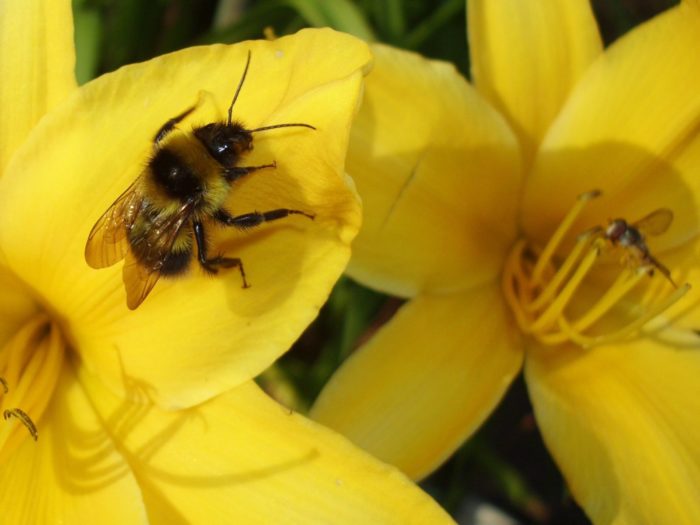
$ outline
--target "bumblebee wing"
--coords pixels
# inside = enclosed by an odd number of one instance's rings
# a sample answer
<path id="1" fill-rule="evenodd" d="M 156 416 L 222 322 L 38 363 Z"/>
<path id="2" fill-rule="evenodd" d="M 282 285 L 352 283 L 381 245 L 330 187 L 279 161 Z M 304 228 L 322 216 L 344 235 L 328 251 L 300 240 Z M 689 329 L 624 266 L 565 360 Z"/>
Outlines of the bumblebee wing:
<path id="1" fill-rule="evenodd" d="M 123 269 L 123 280 L 127 296 L 127 305 L 129 309 L 134 310 L 143 302 L 158 280 L 160 276 L 159 270 L 150 269 L 145 266 L 136 259 L 131 250 L 128 250 L 125 257 L 125 263 Z"/>
<path id="2" fill-rule="evenodd" d="M 667 231 L 673 220 L 674 216 L 672 211 L 667 208 L 661 208 L 652 212 L 632 225 L 644 234 L 653 236 L 660 235 Z"/>
<path id="3" fill-rule="evenodd" d="M 123 279 L 127 295 L 127 305 L 131 310 L 135 309 L 142 303 L 153 288 L 160 277 L 162 266 L 171 252 L 174 243 L 183 226 L 187 223 L 193 209 L 193 202 L 188 202 L 173 214 L 154 222 L 144 229 L 144 234 L 130 242 L 138 249 L 139 257 L 135 255 L 131 245 L 127 245 L 127 249 L 123 271 Z"/>
<path id="4" fill-rule="evenodd" d="M 143 198 L 138 189 L 140 179 L 136 179 L 115 201 L 107 210 L 96 223 L 89 234 L 85 249 L 85 261 L 93 268 L 98 269 L 110 266 L 125 257 L 128 247 L 127 231 L 132 227 L 141 207 Z"/>

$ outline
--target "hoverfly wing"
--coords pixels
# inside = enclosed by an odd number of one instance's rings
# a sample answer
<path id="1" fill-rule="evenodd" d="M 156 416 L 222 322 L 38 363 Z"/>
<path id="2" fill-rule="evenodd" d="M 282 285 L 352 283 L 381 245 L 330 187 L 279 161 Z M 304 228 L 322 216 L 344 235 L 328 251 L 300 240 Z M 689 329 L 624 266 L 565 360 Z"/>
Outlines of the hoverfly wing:
<path id="1" fill-rule="evenodd" d="M 155 285 L 161 274 L 160 270 L 169 255 L 181 229 L 188 221 L 194 207 L 192 201 L 188 201 L 175 213 L 153 223 L 149 228 L 145 229 L 143 235 L 131 241 L 139 253 L 137 258 L 131 245 L 127 245 L 127 250 L 122 275 L 127 295 L 127 306 L 134 311 L 145 299 Z"/>
<path id="2" fill-rule="evenodd" d="M 141 207 L 143 198 L 138 189 L 138 178 L 128 189 L 121 194 L 96 223 L 89 234 L 85 249 L 85 260 L 91 268 L 99 269 L 113 265 L 124 257 L 128 249 L 127 231 L 132 227 Z"/>
<path id="3" fill-rule="evenodd" d="M 654 236 L 663 234 L 667 231 L 673 221 L 674 217 L 673 212 L 667 208 L 660 208 L 650 213 L 638 221 L 632 224 L 632 226 L 638 229 L 642 234 Z"/>

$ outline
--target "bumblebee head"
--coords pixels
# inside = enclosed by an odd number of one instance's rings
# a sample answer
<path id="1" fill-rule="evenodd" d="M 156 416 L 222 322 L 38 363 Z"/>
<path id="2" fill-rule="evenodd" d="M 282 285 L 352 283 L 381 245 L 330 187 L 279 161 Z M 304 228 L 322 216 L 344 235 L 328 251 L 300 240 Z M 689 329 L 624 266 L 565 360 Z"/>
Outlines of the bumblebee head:
<path id="1" fill-rule="evenodd" d="M 213 123 L 195 129 L 194 134 L 197 138 L 205 147 L 211 156 L 222 165 L 226 167 L 231 167 L 238 161 L 241 155 L 253 149 L 253 139 L 251 133 L 238 123 L 234 122 L 230 124 L 224 123 Z"/>

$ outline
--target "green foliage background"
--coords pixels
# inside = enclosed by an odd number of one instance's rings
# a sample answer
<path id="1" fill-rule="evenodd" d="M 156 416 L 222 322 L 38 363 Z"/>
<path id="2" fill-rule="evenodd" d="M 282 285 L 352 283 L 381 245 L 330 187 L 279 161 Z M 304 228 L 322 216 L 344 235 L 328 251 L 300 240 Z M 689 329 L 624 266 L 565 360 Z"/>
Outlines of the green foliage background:
<path id="1" fill-rule="evenodd" d="M 278 35 L 290 34 L 301 28 L 329 26 L 371 41 L 380 41 L 454 63 L 467 78 L 469 74 L 465 0 L 74 0 L 77 74 L 80 84 L 121 66 L 189 46 L 219 42 L 230 43 L 261 37 L 266 30 Z M 480 431 L 457 452 L 454 457 L 421 485 L 462 523 L 472 523 L 475 508 L 487 502 L 521 523 L 585 525 L 589 521 L 568 495 L 566 487 L 539 436 L 522 380 L 515 382 L 505 400 Z M 381 295 L 344 278 L 337 285 L 320 315 L 285 357 L 258 380 L 273 396 L 298 411 L 306 410 L 335 369 L 364 340 L 380 327 L 401 305 L 399 300 Z M 591 0 L 606 44 L 611 42 L 636 25 L 678 2 L 674 0 Z"/>

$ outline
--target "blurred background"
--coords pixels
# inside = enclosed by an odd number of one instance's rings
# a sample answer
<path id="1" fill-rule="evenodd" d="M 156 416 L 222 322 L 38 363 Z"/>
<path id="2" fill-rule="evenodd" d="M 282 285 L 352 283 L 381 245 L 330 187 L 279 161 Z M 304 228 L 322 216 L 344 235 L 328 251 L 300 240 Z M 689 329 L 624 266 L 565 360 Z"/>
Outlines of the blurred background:
<path id="1" fill-rule="evenodd" d="M 246 39 L 263 38 L 265 33 L 280 36 L 311 26 L 329 26 L 371 41 L 379 41 L 420 52 L 425 56 L 451 61 L 469 78 L 465 0 L 148 0 L 73 0 L 77 57 L 77 75 L 80 83 L 125 65 L 193 45 L 216 43 L 235 43 Z M 536 426 L 522 379 L 515 381 L 502 404 L 479 431 L 447 463 L 420 484 L 461 523 L 489 525 L 526 524 L 588 524 L 588 520 L 569 496 L 564 482 L 544 446 Z M 343 277 L 317 319 L 278 364 L 258 379 L 265 389 L 279 401 L 300 412 L 305 412 L 335 369 L 356 348 L 393 315 L 402 301 L 371 291 Z M 679 2 L 672 0 L 591 0 L 604 38 L 607 45 L 636 25 Z"/>

